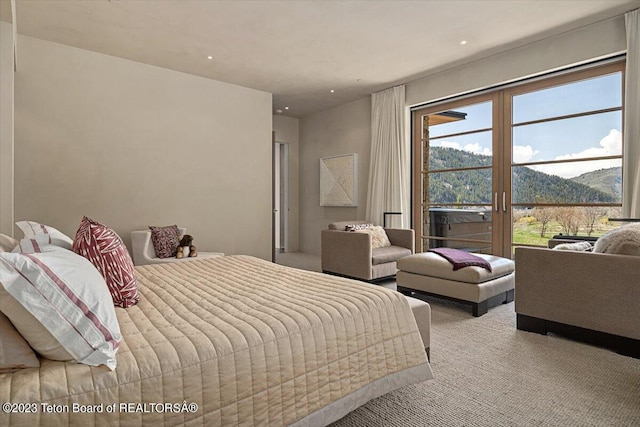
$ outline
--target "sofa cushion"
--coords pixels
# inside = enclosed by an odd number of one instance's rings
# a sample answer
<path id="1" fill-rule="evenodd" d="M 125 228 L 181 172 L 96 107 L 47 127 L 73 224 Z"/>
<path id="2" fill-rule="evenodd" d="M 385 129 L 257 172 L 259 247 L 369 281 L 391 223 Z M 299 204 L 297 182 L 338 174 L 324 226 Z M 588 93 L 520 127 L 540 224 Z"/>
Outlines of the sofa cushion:
<path id="1" fill-rule="evenodd" d="M 371 224 L 367 222 L 359 220 L 354 220 L 356 221 L 345 221 L 330 223 L 328 227 L 329 230 L 347 231 L 349 231 L 345 228 L 350 225 Z"/>
<path id="2" fill-rule="evenodd" d="M 398 261 L 398 269 L 407 272 L 415 274 L 468 283 L 482 283 L 500 277 L 505 276 L 513 272 L 515 268 L 515 264 L 512 260 L 492 255 L 482 254 L 473 254 L 479 257 L 483 258 L 491 264 L 492 272 L 480 267 L 467 267 L 454 271 L 451 263 L 444 258 L 437 254 L 432 252 L 424 252 L 405 257 Z"/>
<path id="3" fill-rule="evenodd" d="M 401 258 L 411 255 L 412 253 L 410 249 L 392 245 L 392 246 L 383 247 L 372 250 L 372 265 L 377 265 L 391 262 L 395 262 Z"/>
<path id="4" fill-rule="evenodd" d="M 555 250 L 576 251 L 591 251 L 593 247 L 590 242 L 586 241 L 581 242 L 563 243 L 556 245 L 551 249 Z"/>
<path id="5" fill-rule="evenodd" d="M 635 223 L 633 224 L 626 225 L 608 232 L 597 240 L 592 252 L 640 256 L 640 223 Z"/>
<path id="6" fill-rule="evenodd" d="M 385 231 L 382 227 L 378 226 L 373 226 L 365 228 L 352 230 L 357 233 L 369 234 L 371 237 L 371 245 L 372 249 L 387 247 L 391 246 L 391 243 Z"/>

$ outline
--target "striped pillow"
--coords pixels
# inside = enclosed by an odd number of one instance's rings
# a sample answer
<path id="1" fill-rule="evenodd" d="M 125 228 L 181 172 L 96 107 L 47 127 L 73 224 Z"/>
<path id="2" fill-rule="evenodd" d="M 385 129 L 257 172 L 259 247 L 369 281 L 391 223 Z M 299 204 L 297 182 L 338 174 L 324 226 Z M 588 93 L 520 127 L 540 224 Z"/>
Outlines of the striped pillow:
<path id="1" fill-rule="evenodd" d="M 32 238 L 38 235 L 44 234 L 50 236 L 52 240 L 52 244 L 62 247 L 66 249 L 71 249 L 73 242 L 71 238 L 54 228 L 34 221 L 20 221 L 15 223 L 23 232 L 25 238 Z"/>
<path id="2" fill-rule="evenodd" d="M 0 309 L 11 321 L 15 327 L 36 351 L 45 357 L 54 360 L 72 360 L 94 366 L 105 365 L 111 369 L 116 367 L 115 355 L 122 338 L 115 312 L 105 281 L 94 267 L 86 259 L 56 245 L 42 244 L 31 253 L 0 253 Z"/>
<path id="3" fill-rule="evenodd" d="M 134 267 L 132 260 L 122 240 L 115 231 L 98 222 L 92 220 L 84 216 L 76 235 L 73 246 L 73 251 L 87 258 L 104 277 L 113 300 L 114 305 L 125 308 L 135 305 L 139 299 Z"/>
<path id="4" fill-rule="evenodd" d="M 50 235 L 46 234 L 41 234 L 31 238 L 21 239 L 14 248 L 11 252 L 16 253 L 28 254 L 41 252 L 41 246 L 48 244 L 53 244 Z"/>

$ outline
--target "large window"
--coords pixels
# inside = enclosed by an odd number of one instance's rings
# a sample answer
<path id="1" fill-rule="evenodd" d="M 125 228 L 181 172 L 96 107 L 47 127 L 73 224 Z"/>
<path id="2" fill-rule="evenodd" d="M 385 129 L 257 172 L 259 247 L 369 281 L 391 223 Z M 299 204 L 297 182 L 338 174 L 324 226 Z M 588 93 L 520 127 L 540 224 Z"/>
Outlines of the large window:
<path id="1" fill-rule="evenodd" d="M 620 216 L 621 200 L 622 155 L 623 61 L 526 84 L 423 108 L 414 112 L 414 225 L 417 237 L 416 247 L 425 250 L 431 247 L 444 246 L 508 256 L 516 245 L 546 246 L 549 239 L 556 234 L 597 236 L 614 227 L 607 218 Z"/>

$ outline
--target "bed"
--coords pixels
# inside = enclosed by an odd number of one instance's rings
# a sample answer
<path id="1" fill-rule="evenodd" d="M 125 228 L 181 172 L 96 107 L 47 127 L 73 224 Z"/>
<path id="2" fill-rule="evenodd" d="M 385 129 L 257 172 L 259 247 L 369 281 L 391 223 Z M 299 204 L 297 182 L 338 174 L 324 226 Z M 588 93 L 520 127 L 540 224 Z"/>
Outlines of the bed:
<path id="1" fill-rule="evenodd" d="M 0 403 L 11 402 L 10 413 L 0 412 L 0 425 L 198 425 L 215 426 L 238 425 L 325 425 L 338 419 L 369 400 L 409 384 L 430 379 L 433 375 L 414 317 L 404 296 L 396 292 L 347 279 L 280 266 L 249 256 L 228 256 L 191 262 L 138 266 L 135 270 L 140 298 L 136 306 L 115 309 L 123 339 L 117 351 L 117 369 L 41 359 L 41 367 L 0 374 Z"/>

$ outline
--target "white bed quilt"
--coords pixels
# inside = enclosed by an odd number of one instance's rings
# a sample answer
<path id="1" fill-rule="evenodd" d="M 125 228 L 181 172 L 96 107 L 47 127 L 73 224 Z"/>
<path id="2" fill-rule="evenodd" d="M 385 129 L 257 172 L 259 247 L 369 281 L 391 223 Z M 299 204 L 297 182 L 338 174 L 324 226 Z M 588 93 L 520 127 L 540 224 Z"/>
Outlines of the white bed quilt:
<path id="1" fill-rule="evenodd" d="M 284 267 L 248 256 L 229 256 L 182 263 L 161 264 L 136 267 L 140 296 L 139 305 L 126 309 L 116 308 L 123 341 L 117 354 L 117 370 L 42 359 L 41 367 L 0 374 L 0 403 L 11 402 L 11 412 L 0 411 L 0 425 L 199 425 L 209 426 L 254 425 L 324 425 L 372 398 L 408 384 L 433 377 L 413 315 L 405 298 L 399 293 L 341 278 Z"/>

